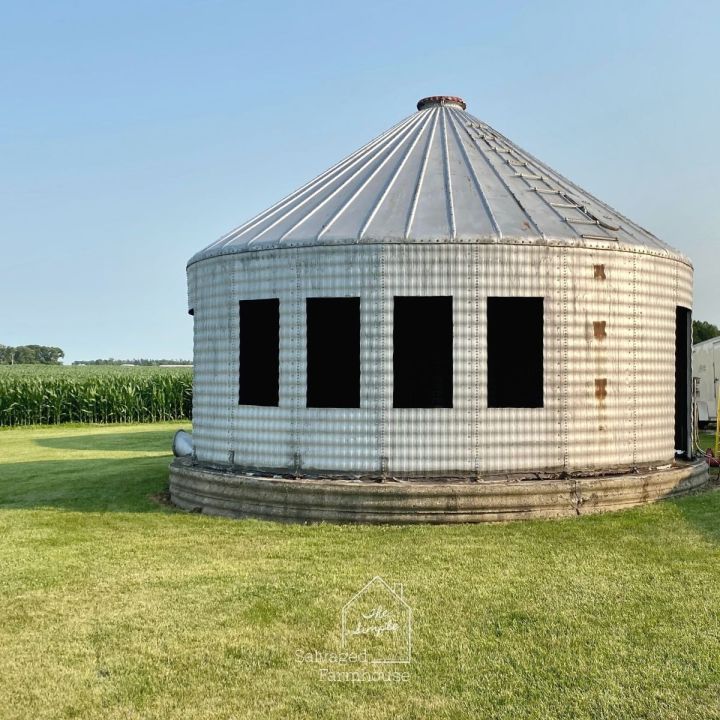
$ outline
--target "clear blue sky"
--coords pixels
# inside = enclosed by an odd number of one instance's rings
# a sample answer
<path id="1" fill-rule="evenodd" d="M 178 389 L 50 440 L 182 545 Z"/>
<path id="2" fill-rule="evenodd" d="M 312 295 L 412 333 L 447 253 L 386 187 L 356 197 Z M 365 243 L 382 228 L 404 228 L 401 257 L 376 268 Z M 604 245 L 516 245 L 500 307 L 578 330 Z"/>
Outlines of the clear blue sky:
<path id="1" fill-rule="evenodd" d="M 191 255 L 414 111 L 416 99 L 429 94 L 459 94 L 467 100 L 469 111 L 691 257 L 696 265 L 696 317 L 720 324 L 720 2 L 389 2 L 261 2 L 222 1 L 0 2 L 0 292 L 0 344 L 55 344 L 66 350 L 66 361 L 99 357 L 192 357 L 192 320 L 186 313 L 185 264 Z"/>

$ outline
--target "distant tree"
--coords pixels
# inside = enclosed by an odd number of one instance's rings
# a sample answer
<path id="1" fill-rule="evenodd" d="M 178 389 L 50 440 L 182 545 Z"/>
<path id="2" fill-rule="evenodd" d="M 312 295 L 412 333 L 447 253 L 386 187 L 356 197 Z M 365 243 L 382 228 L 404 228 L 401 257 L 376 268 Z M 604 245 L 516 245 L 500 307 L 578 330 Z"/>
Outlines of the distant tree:
<path id="1" fill-rule="evenodd" d="M 720 328 L 708 322 L 693 320 L 693 343 L 696 344 L 712 338 L 720 336 Z"/>
<path id="2" fill-rule="evenodd" d="M 57 347 L 36 345 L 30 345 L 28 346 L 35 358 L 34 362 L 41 364 L 59 364 L 60 360 L 65 356 L 63 350 Z"/>
<path id="3" fill-rule="evenodd" d="M 28 346 L 18 346 L 13 348 L 12 359 L 12 364 L 36 364 L 36 357 L 34 351 Z"/>
<path id="4" fill-rule="evenodd" d="M 0 364 L 60 364 L 60 360 L 64 357 L 64 353 L 62 349 L 55 347 L 36 345 L 19 346 L 15 347 L 10 346 L 0 345 Z"/>

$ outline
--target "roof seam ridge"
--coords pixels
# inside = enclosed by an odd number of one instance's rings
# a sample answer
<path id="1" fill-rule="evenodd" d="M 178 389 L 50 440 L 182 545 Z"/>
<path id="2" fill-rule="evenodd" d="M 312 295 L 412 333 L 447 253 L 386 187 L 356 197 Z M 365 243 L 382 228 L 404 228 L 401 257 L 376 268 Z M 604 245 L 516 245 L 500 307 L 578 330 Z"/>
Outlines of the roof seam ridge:
<path id="1" fill-rule="evenodd" d="M 549 207 L 550 211 L 569 227 L 578 238 L 581 234 L 573 227 L 569 224 L 567 220 L 544 196 L 548 191 L 554 194 L 560 194 L 559 190 L 553 187 L 545 180 L 545 176 L 540 174 L 535 176 L 547 186 L 546 190 L 536 187 L 529 182 L 528 176 L 521 173 L 515 173 L 514 177 L 517 177 L 531 190 L 536 192 L 542 201 Z M 504 137 L 492 130 L 492 139 L 494 144 L 501 147 L 505 144 L 505 152 L 513 156 L 514 160 L 522 160 L 524 167 L 530 168 L 529 164 L 523 158 L 523 154 L 510 144 L 504 142 Z M 484 139 L 491 149 L 496 149 L 485 137 Z M 510 160 L 503 160 L 506 164 L 510 166 Z"/>
<path id="2" fill-rule="evenodd" d="M 419 130 L 416 137 L 409 146 L 378 199 L 375 205 L 369 214 L 358 235 L 358 240 L 361 240 L 391 189 L 405 165 L 408 159 L 419 142 L 426 128 L 430 121 L 430 116 L 427 116 Z"/>
<path id="3" fill-rule="evenodd" d="M 490 205 L 482 184 L 473 166 L 466 149 L 461 139 L 457 126 L 457 122 L 453 114 L 451 114 L 452 127 L 458 144 L 460 148 L 467 167 L 471 174 L 483 205 L 498 235 L 500 239 L 504 236 L 501 228 Z M 482 156 L 481 150 L 476 147 Z"/>
<path id="4" fill-rule="evenodd" d="M 540 236 L 544 238 L 545 234 L 532 216 L 529 210 L 525 207 L 507 181 L 502 175 L 498 169 L 479 145 L 477 141 L 470 132 L 466 126 L 465 131 L 485 162 L 494 174 L 500 181 L 514 200 L 521 211 L 532 224 Z M 466 118 L 473 118 L 467 112 L 462 113 Z"/>
<path id="5" fill-rule="evenodd" d="M 658 238 L 651 232 L 636 223 L 611 206 L 577 185 L 572 181 L 540 160 L 530 153 L 520 148 L 502 134 L 493 130 L 507 145 L 511 147 L 522 156 L 527 158 L 536 166 L 544 169 L 555 178 L 560 185 L 566 185 L 568 189 L 578 193 L 616 216 L 644 236 L 658 247 L 673 250 L 669 245 Z M 633 233 L 626 229 L 626 233 L 640 245 L 646 244 Z"/>
<path id="6" fill-rule="evenodd" d="M 455 217 L 451 175 L 447 126 L 447 115 L 449 111 L 441 104 L 442 120 L 442 139 L 443 161 L 443 168 L 445 177 L 446 197 L 448 217 L 452 239 L 456 239 L 457 233 Z"/>
<path id="7" fill-rule="evenodd" d="M 319 238 L 325 235 L 336 221 L 357 198 L 382 169 L 403 145 L 403 144 L 411 135 L 416 126 L 420 124 L 421 120 L 407 127 L 402 135 L 399 135 L 394 138 L 394 144 L 389 143 L 383 150 L 387 149 L 389 150 L 386 156 L 334 214 L 327 220 L 317 236 Z"/>
<path id="8" fill-rule="evenodd" d="M 273 205 L 222 236 L 207 248 L 213 247 L 224 241 L 231 241 L 239 235 L 243 234 L 287 205 L 324 181 L 329 181 L 332 176 L 339 174 L 350 165 L 377 145 L 381 143 L 414 117 L 409 116 L 398 123 L 337 163 L 283 198 Z"/>
<path id="9" fill-rule="evenodd" d="M 412 226 L 414 220 L 420 193 L 423 184 L 432 142 L 436 131 L 439 109 L 436 107 L 429 111 L 433 113 L 433 123 L 423 155 L 422 163 L 419 172 L 412 203 L 409 211 L 405 231 L 405 240 L 409 237 Z"/>
<path id="10" fill-rule="evenodd" d="M 252 244 L 274 227 L 287 218 L 295 211 L 305 206 L 308 201 L 314 198 L 321 192 L 331 186 L 333 182 L 340 181 L 345 173 L 359 166 L 319 204 L 282 234 L 279 239 L 281 240 L 286 236 L 306 219 L 311 216 L 340 190 L 362 170 L 367 166 L 377 152 L 382 152 L 406 127 L 408 123 L 403 123 L 401 127 L 397 127 L 392 136 L 386 136 L 381 143 L 369 149 L 329 181 L 277 219 L 273 223 L 249 240 L 247 244 Z"/>
<path id="11" fill-rule="evenodd" d="M 285 238 L 308 219 L 314 215 L 364 170 L 376 159 L 378 153 L 374 153 L 337 187 L 323 200 L 302 217 L 279 237 L 278 241 L 282 242 Z M 383 152 L 392 144 L 389 140 L 378 152 Z M 265 230 L 249 242 L 252 242 L 263 234 Z M 395 140 L 397 136 L 391 139 Z M 414 121 L 415 116 L 412 116 Z"/>

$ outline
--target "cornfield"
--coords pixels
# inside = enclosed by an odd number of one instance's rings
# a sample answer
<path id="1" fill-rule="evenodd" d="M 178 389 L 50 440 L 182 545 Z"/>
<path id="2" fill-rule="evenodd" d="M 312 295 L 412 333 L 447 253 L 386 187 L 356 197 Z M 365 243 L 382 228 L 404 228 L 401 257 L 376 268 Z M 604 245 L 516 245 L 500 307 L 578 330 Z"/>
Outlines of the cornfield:
<path id="1" fill-rule="evenodd" d="M 190 419 L 192 408 L 192 368 L 93 366 L 79 367 L 20 365 L 16 366 L 0 366 L 0 426 L 8 426 L 73 422 L 104 423 L 147 422 Z"/>

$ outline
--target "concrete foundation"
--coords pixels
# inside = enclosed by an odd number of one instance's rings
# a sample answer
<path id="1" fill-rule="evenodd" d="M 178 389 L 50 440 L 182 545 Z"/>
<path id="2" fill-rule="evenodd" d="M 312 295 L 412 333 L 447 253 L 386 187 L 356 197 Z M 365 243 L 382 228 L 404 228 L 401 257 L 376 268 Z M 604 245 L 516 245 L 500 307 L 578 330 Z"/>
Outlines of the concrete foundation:
<path id="1" fill-rule="evenodd" d="M 305 478 L 299 479 L 233 472 L 228 468 L 197 465 L 187 458 L 176 458 L 170 466 L 170 493 L 173 503 L 186 510 L 240 518 L 249 517 L 294 522 L 381 523 L 470 523 L 574 516 L 623 509 L 686 493 L 706 485 L 708 473 L 706 462 L 679 463 L 663 468 L 649 468 L 627 474 L 539 479 L 504 477 L 478 480 L 392 479 Z"/>

